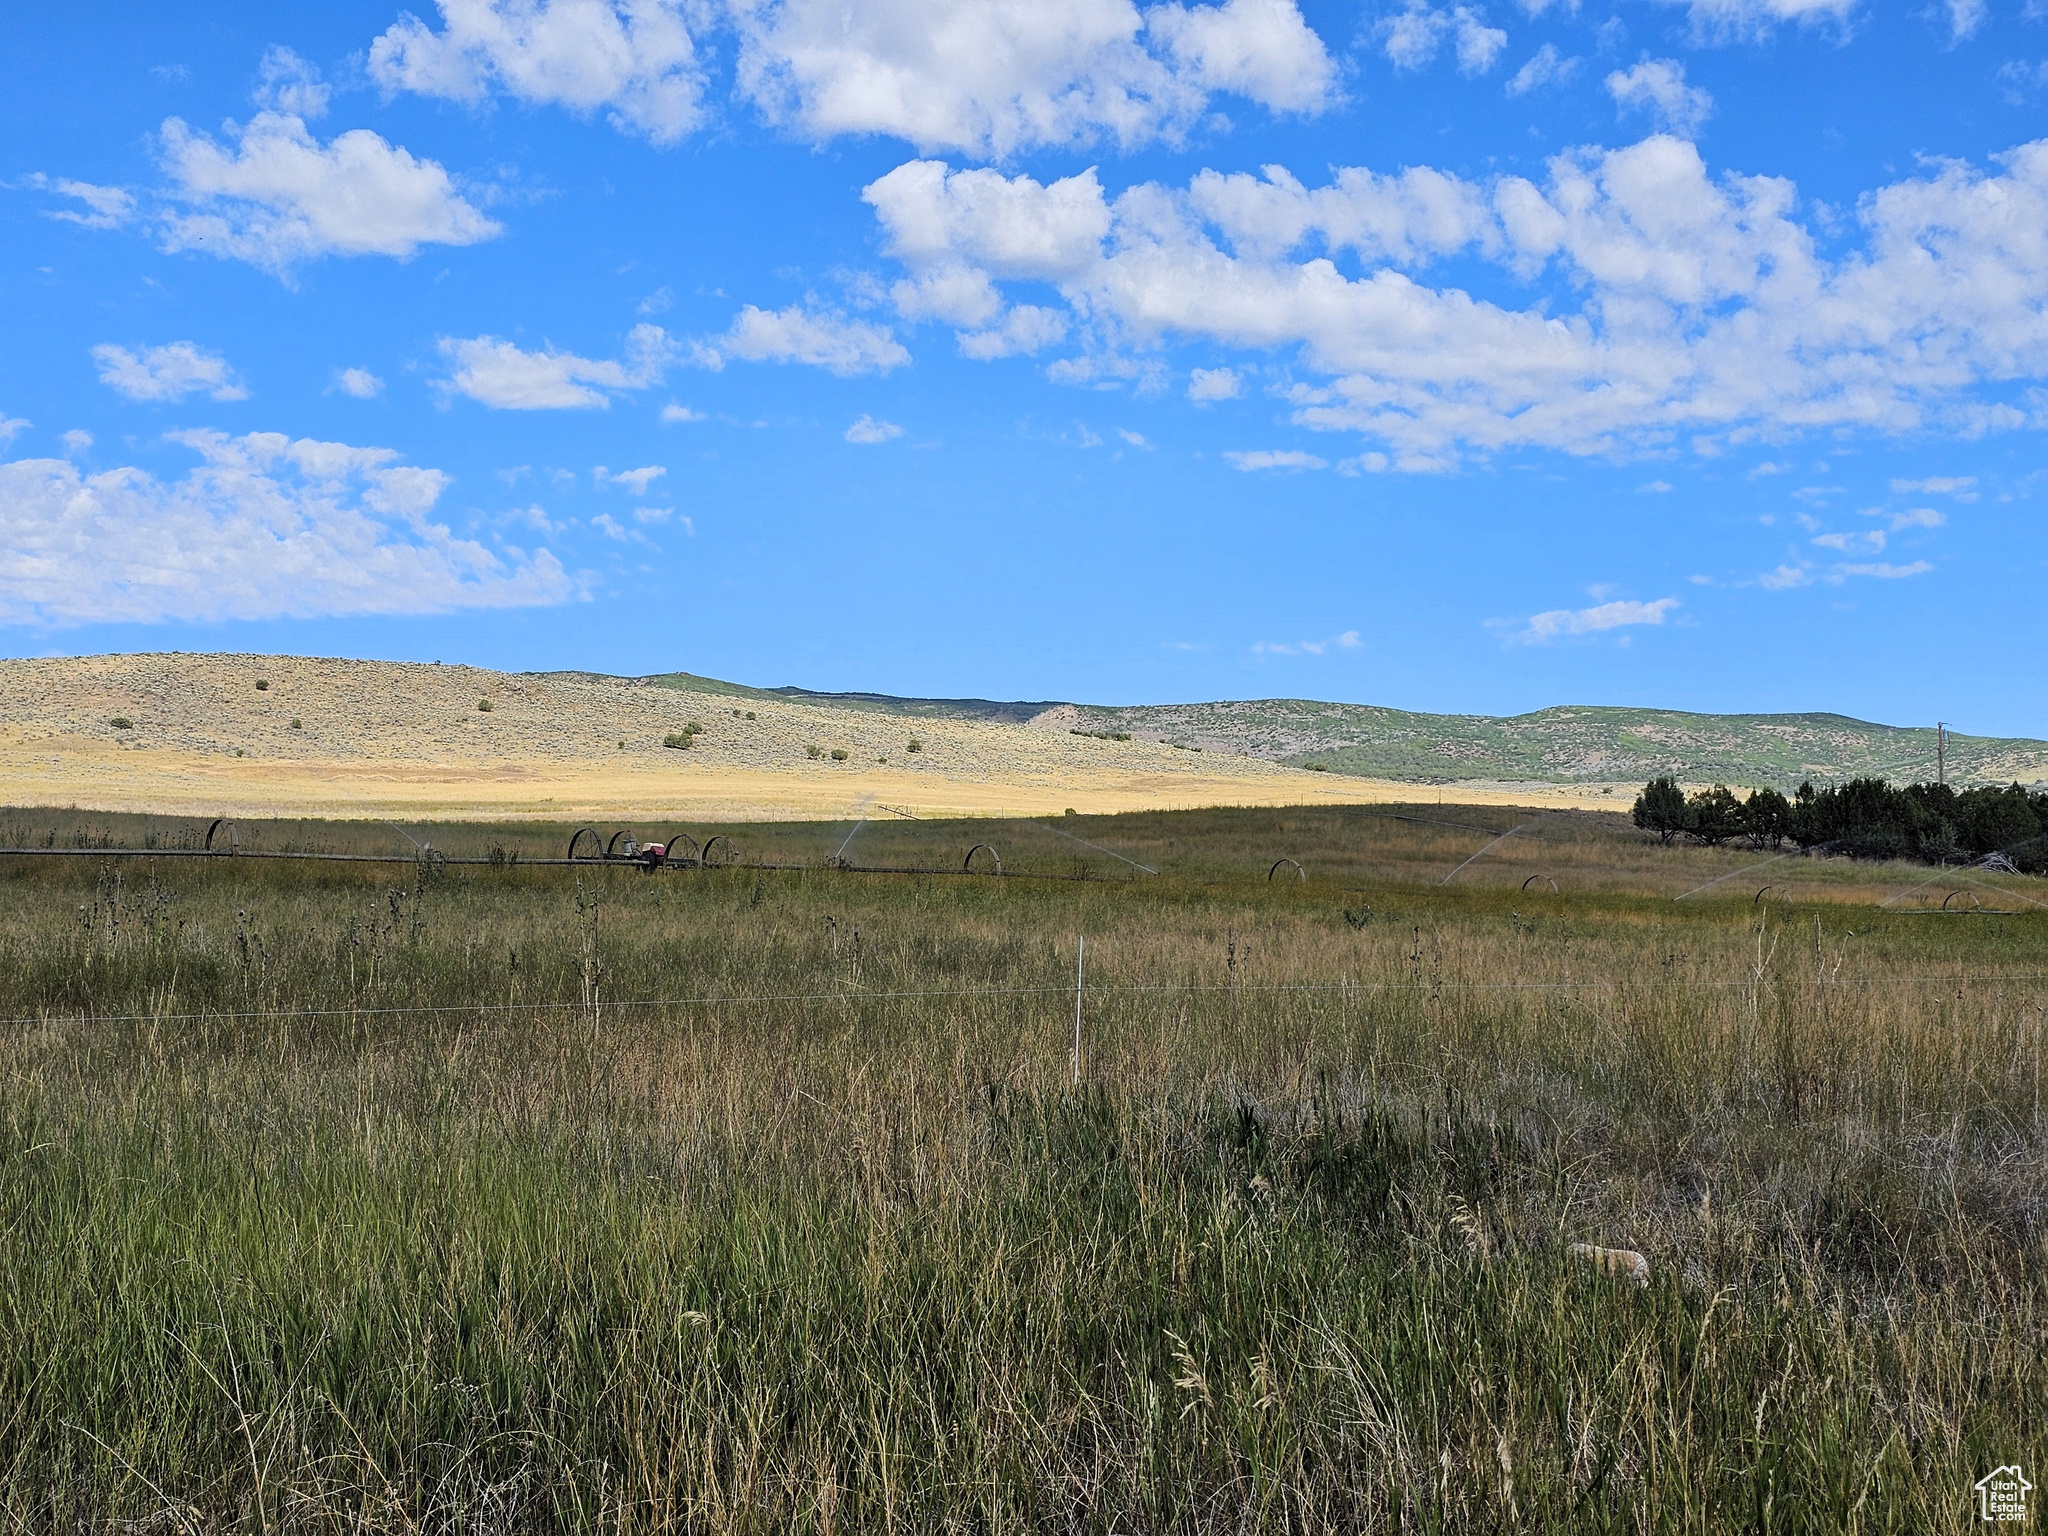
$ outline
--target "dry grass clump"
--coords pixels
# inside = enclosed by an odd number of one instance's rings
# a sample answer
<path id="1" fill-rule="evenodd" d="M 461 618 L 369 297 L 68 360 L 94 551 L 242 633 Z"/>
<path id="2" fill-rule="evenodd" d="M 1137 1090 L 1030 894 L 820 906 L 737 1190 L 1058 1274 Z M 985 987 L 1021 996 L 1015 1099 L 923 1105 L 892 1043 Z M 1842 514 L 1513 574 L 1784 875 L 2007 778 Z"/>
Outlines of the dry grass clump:
<path id="1" fill-rule="evenodd" d="M 1821 904 L 1786 913 L 1585 890 L 1562 896 L 1404 880 L 1275 882 L 1233 852 L 1254 826 L 1223 813 L 1080 829 L 1129 854 L 1171 840 L 1196 871 L 1115 885 L 723 869 L 648 878 L 622 871 L 48 860 L 1 866 L 0 1041 L 0 1507 L 24 1527 L 491 1531 L 1705 1529 L 1748 1521 L 1816 1531 L 1963 1529 L 1976 1476 L 2046 1448 L 2042 920 L 1934 923 Z M 1084 1077 L 1069 1085 L 1076 936 L 1087 936 Z M 1430 830 L 1399 825 L 1378 850 L 1387 868 L 1418 868 Z"/>

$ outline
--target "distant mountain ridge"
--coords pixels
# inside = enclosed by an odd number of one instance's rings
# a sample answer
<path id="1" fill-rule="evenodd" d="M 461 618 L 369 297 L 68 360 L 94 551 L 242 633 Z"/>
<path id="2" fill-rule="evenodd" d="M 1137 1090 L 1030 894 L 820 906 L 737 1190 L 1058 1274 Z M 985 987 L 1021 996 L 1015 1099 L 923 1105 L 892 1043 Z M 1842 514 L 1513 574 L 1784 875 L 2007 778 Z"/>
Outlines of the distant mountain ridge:
<path id="1" fill-rule="evenodd" d="M 1558 706 L 1511 717 L 1441 714 L 1300 699 L 1269 699 L 1169 705 L 1105 706 L 1059 701 L 906 698 L 875 693 L 829 693 L 792 686 L 762 689 L 675 673 L 640 679 L 646 684 L 902 714 L 1012 722 L 1161 742 L 1361 777 L 1437 785 L 1466 781 L 1577 783 L 1639 782 L 1666 773 L 1686 782 L 1793 788 L 1805 778 L 1828 783 L 1869 775 L 1899 781 L 1933 780 L 1937 773 L 1936 729 L 1882 725 L 1832 713 L 1716 714 L 1610 706 Z M 1947 775 L 1953 784 L 2048 782 L 2048 741 L 1948 734 Z"/>
<path id="2" fill-rule="evenodd" d="M 651 675 L 638 681 L 655 686 L 788 702 L 807 702 L 900 715 L 987 720 L 1023 724 L 1052 709 L 1060 708 L 1064 701 L 999 701 L 975 698 L 937 699 L 901 697 L 869 692 L 825 692 L 793 686 L 762 688 L 720 681 L 684 672 Z"/>
<path id="3" fill-rule="evenodd" d="M 1934 779 L 1938 770 L 1934 728 L 1886 726 L 1831 713 L 1719 715 L 1627 707 L 1559 706 L 1512 717 L 1430 714 L 1301 700 L 1261 700 L 1203 705 L 1076 709 L 1081 729 L 1112 729 L 1151 739 L 1167 739 L 1356 775 L 1444 783 L 1476 778 L 1567 783 L 1637 781 L 1668 773 L 1685 781 L 1793 787 L 1806 778 L 1829 782 L 1872 775 L 1898 781 Z M 1946 751 L 1948 780 L 1958 784 L 2048 780 L 2048 741 L 1950 734 Z"/>

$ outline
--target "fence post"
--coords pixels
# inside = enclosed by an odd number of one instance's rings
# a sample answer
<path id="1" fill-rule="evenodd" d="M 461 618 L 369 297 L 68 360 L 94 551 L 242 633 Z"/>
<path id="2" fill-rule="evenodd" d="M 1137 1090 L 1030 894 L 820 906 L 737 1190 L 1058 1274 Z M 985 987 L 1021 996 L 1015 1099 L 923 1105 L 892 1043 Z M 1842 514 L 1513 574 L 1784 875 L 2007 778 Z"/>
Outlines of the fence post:
<path id="1" fill-rule="evenodd" d="M 1081 1061 L 1085 948 L 1085 935 L 1077 940 L 1077 960 L 1075 1002 L 1075 1025 L 1072 1058 L 1072 1085 L 1077 1088 Z"/>

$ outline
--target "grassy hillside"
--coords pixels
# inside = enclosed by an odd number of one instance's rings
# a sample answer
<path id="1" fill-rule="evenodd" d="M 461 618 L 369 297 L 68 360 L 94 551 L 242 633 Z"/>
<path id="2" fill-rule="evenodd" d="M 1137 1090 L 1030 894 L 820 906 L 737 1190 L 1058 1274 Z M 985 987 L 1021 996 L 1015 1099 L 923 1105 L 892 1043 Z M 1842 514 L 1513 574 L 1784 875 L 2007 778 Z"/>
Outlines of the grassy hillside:
<path id="1" fill-rule="evenodd" d="M 181 813 L 430 817 L 567 815 L 659 820 L 834 815 L 862 799 L 925 815 L 1063 811 L 1384 798 L 1384 787 L 1309 773 L 1253 758 L 1190 752 L 1141 741 L 1109 742 L 954 712 L 890 712 L 871 706 L 581 674 L 515 675 L 477 668 L 278 656 L 125 655 L 0 661 L 0 779 L 15 802 Z"/>
<path id="2" fill-rule="evenodd" d="M 765 697 L 963 718 L 1028 720 L 1045 728 L 1107 733 L 1376 779 L 1442 784 L 1464 781 L 1595 783 L 1642 780 L 1667 772 L 1685 781 L 1794 787 L 1803 779 L 1831 781 L 1874 775 L 1894 780 L 1934 779 L 1938 770 L 1935 729 L 1887 726 L 1829 713 L 1720 715 L 1625 707 L 1559 706 L 1513 717 L 1437 714 L 1296 699 L 1129 706 L 1003 704 L 982 700 L 907 700 L 878 695 L 823 694 L 788 688 L 745 691 Z M 1949 734 L 1948 779 L 1957 785 L 2048 781 L 2048 741 Z M 700 681 L 680 675 L 674 686 L 702 687 Z"/>
<path id="3" fill-rule="evenodd" d="M 1370 777 L 1445 782 L 1467 779 L 1585 781 L 1641 780 L 1666 772 L 1687 780 L 1793 787 L 1802 779 L 1836 780 L 1873 774 L 1896 780 L 1933 779 L 1937 766 L 1935 730 L 1878 725 L 1835 714 L 1713 715 L 1635 708 L 1566 706 L 1508 718 L 1428 714 L 1299 700 L 1261 700 L 1239 703 L 1078 709 L 1082 729 L 1129 731 L 1137 739 L 1159 739 Z M 1951 735 L 1947 754 L 1951 783 L 2038 781 L 2048 776 L 2048 741 Z"/>
<path id="4" fill-rule="evenodd" d="M 1595 784 L 1640 782 L 1667 772 L 1686 782 L 1793 788 L 1804 778 L 1827 783 L 1874 775 L 1900 782 L 1935 778 L 1937 733 L 1930 727 L 1895 727 L 1828 713 L 1719 715 L 1627 707 L 1561 706 L 1512 717 L 1427 713 L 1298 699 L 1120 706 L 965 698 L 914 698 L 867 692 L 827 692 L 792 686 L 757 688 L 677 671 L 629 680 L 565 671 L 540 680 L 585 689 L 632 685 L 713 700 L 805 707 L 845 717 L 1036 725 L 1049 732 L 1113 735 L 1364 778 L 1440 785 L 1461 782 Z M 1954 785 L 2048 781 L 2048 741 L 1949 734 L 1948 777 Z M 779 714 L 801 732 L 811 717 Z"/>

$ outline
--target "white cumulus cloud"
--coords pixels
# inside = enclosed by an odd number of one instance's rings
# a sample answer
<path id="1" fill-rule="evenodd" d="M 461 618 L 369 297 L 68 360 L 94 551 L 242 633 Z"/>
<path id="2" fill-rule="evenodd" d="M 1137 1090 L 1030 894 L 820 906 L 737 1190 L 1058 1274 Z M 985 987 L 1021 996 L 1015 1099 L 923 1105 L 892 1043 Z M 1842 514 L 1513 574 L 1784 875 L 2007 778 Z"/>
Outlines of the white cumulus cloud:
<path id="1" fill-rule="evenodd" d="M 1220 5 L 1161 4 L 1145 13 L 1145 27 L 1186 79 L 1205 90 L 1234 93 L 1281 111 L 1316 112 L 1327 104 L 1335 92 L 1336 68 L 1318 36 L 1308 27 L 1293 0 L 1228 0 Z"/>
<path id="2" fill-rule="evenodd" d="M 1327 654 L 1333 649 L 1342 650 L 1358 649 L 1362 644 L 1359 631 L 1352 630 L 1318 640 L 1305 640 L 1293 642 L 1257 642 L 1251 648 L 1254 655 L 1295 656 L 1299 655 L 1320 656 Z"/>
<path id="3" fill-rule="evenodd" d="M 336 377 L 336 386 L 350 396 L 361 399 L 373 398 L 382 392 L 384 381 L 367 369 L 352 367 L 342 370 Z"/>
<path id="4" fill-rule="evenodd" d="M 608 408 L 611 393 L 643 389 L 659 382 L 676 349 L 662 328 L 645 323 L 635 326 L 627 338 L 624 360 L 591 359 L 555 350 L 528 352 L 511 342 L 492 336 L 439 339 L 439 350 L 450 367 L 449 377 L 436 385 L 445 394 L 460 394 L 497 409 L 565 409 Z"/>
<path id="5" fill-rule="evenodd" d="M 1946 516 L 1935 508 L 1922 507 L 1887 514 L 1883 509 L 1873 509 L 1865 515 L 1886 517 L 1890 531 L 1899 532 L 1917 528 L 1933 529 L 1945 526 L 1947 522 Z"/>
<path id="6" fill-rule="evenodd" d="M 1919 560 L 1905 565 L 1897 565 L 1889 563 L 1869 563 L 1845 564 L 1836 568 L 1836 573 L 1828 578 L 1831 582 L 1839 582 L 1842 578 L 1859 577 L 1887 580 L 1906 579 L 1931 572 L 1934 568 L 1929 561 Z"/>
<path id="7" fill-rule="evenodd" d="M 1847 26 L 1860 0 L 1685 0 L 1694 32 L 1703 38 L 1714 40 L 1758 39 L 1767 36 L 1783 24 L 1840 29 Z"/>
<path id="8" fill-rule="evenodd" d="M 112 343 L 95 346 L 92 350 L 100 381 L 131 399 L 141 401 L 177 400 L 194 393 L 204 393 L 218 402 L 247 399 L 247 391 L 225 360 L 187 340 L 134 352 Z"/>
<path id="9" fill-rule="evenodd" d="M 493 238 L 501 228 L 460 195 L 443 166 L 419 158 L 366 129 L 351 130 L 322 145 L 295 114 L 264 111 L 245 126 L 226 125 L 225 144 L 175 118 L 166 120 L 160 134 L 164 166 L 172 182 L 165 195 L 179 205 L 166 212 L 161 225 L 166 250 L 202 250 L 282 273 L 302 262 L 325 255 L 386 255 L 404 259 L 426 244 L 466 245 Z"/>
<path id="10" fill-rule="evenodd" d="M 1327 469 L 1327 461 L 1315 455 L 1296 450 L 1260 450 L 1256 451 L 1228 451 L 1223 454 L 1224 459 L 1234 468 L 1242 472 L 1273 470 L 1290 471 Z"/>
<path id="11" fill-rule="evenodd" d="M 202 461 L 181 479 L 167 483 L 131 466 L 88 476 L 66 460 L 32 459 L 0 463 L 0 621 L 52 625 L 416 613 L 557 603 L 577 596 L 582 587 L 549 551 L 496 550 L 455 536 L 429 516 L 449 480 L 441 471 L 405 465 L 395 451 L 258 433 L 233 438 L 213 431 L 177 435 Z"/>
<path id="12" fill-rule="evenodd" d="M 1191 180 L 1187 195 L 1188 210 L 1213 226 L 1237 255 L 1268 261 L 1314 239 L 1333 251 L 1352 250 L 1369 263 L 1419 264 L 1434 256 L 1451 254 L 1473 243 L 1492 244 L 1494 220 L 1481 190 L 1428 167 L 1413 167 L 1388 176 L 1349 166 L 1336 171 L 1330 186 L 1310 190 L 1283 166 L 1267 165 L 1258 176 L 1202 170 Z M 1134 204 L 1131 212 L 1147 216 Z"/>
<path id="13" fill-rule="evenodd" d="M 1506 31 L 1485 24 L 1482 13 L 1466 5 L 1444 10 L 1421 0 L 1410 0 L 1404 9 L 1383 18 L 1376 28 L 1385 57 L 1399 69 L 1418 70 L 1433 62 L 1445 40 L 1452 43 L 1460 71 L 1473 76 L 1490 70 L 1507 44 Z"/>
<path id="14" fill-rule="evenodd" d="M 819 367 L 843 377 L 886 372 L 910 362 L 910 355 L 886 327 L 833 314 L 809 311 L 799 304 L 771 312 L 747 304 L 725 334 L 699 353 L 699 363 L 716 368 L 729 356 L 747 361 L 794 362 Z"/>
<path id="15" fill-rule="evenodd" d="M 1508 96 L 1520 96 L 1547 85 L 1565 83 L 1576 73 L 1579 59 L 1563 56 L 1554 44 L 1545 42 L 1507 82 L 1505 89 Z"/>
<path id="16" fill-rule="evenodd" d="M 1460 71 L 1471 76 L 1490 71 L 1506 45 L 1508 36 L 1504 30 L 1486 26 L 1476 13 L 1461 6 L 1455 13 L 1455 46 Z"/>
<path id="17" fill-rule="evenodd" d="M 863 414 L 845 429 L 844 440 L 850 443 L 864 445 L 878 444 L 902 436 L 904 429 L 898 424 Z"/>
<path id="18" fill-rule="evenodd" d="M 959 349 L 963 355 L 980 360 L 1033 354 L 1064 339 L 1068 330 L 1068 317 L 1059 310 L 1040 306 L 1017 305 L 1004 316 L 1000 325 L 977 332 L 962 332 L 959 337 Z"/>
<path id="19" fill-rule="evenodd" d="M 819 142 L 844 134 L 893 136 L 923 147 L 997 158 L 1032 148 L 1108 142 L 1126 148 L 1179 139 L 1220 94 L 1245 98 L 1276 112 L 1315 113 L 1337 99 L 1337 66 L 1293 0 L 1225 0 L 1212 4 L 1161 3 L 1142 11 L 1130 0 L 542 0 L 437 0 L 438 23 L 405 13 L 369 46 L 368 75 L 382 87 L 480 106 L 497 96 L 589 114 L 603 111 L 616 127 L 667 145 L 704 123 L 707 74 L 699 39 L 716 28 L 737 34 L 737 93 L 771 119 Z M 266 80 L 266 103 L 280 106 L 288 98 Z"/>
<path id="20" fill-rule="evenodd" d="M 586 114 L 604 108 L 615 125 L 659 143 L 673 143 L 702 122 L 703 73 L 681 2 L 671 0 L 438 0 L 442 30 L 406 13 L 371 44 L 368 62 L 370 76 L 387 91 L 405 91 L 472 104 L 482 103 L 494 88 L 528 105 L 559 105 Z"/>
<path id="21" fill-rule="evenodd" d="M 890 291 L 898 313 L 907 320 L 936 319 L 961 328 L 959 345 L 963 355 L 984 360 L 1034 353 L 1065 338 L 1070 322 L 1059 310 L 1039 305 L 1019 305 L 1006 311 L 994 279 L 1052 281 L 1085 268 L 1096 258 L 1110 218 L 1093 170 L 1044 186 L 1028 176 L 1007 177 L 990 170 L 953 171 L 940 161 L 909 161 L 873 183 L 862 194 L 884 224 L 889 250 L 912 271 Z"/>
<path id="22" fill-rule="evenodd" d="M 623 487 L 631 494 L 637 496 L 645 496 L 652 481 L 667 474 L 667 467 L 650 465 L 627 471 L 613 472 L 604 466 L 596 466 L 593 470 L 593 483 L 598 486 L 615 485 Z"/>
<path id="23" fill-rule="evenodd" d="M 330 88 L 322 81 L 318 70 L 288 47 L 274 46 L 267 50 L 259 66 L 259 80 L 253 99 L 260 108 L 306 119 L 316 119 L 324 115 L 329 105 Z"/>
<path id="24" fill-rule="evenodd" d="M 1676 60 L 1644 60 L 1628 69 L 1611 72 L 1604 82 L 1620 113 L 1641 112 L 1649 114 L 1661 129 L 1685 138 L 1694 137 L 1714 109 L 1713 97 L 1705 89 L 1686 85 L 1684 65 Z"/>
<path id="25" fill-rule="evenodd" d="M 1012 177 L 986 169 L 952 170 L 942 161 L 915 160 L 898 167 L 864 188 L 863 199 L 877 210 L 889 252 L 919 273 L 963 267 L 1010 279 L 1058 281 L 1094 265 L 1112 222 L 1101 185 L 1093 168 L 1044 186 L 1026 174 Z"/>
<path id="26" fill-rule="evenodd" d="M 1533 615 L 1525 628 L 1511 637 L 1514 642 L 1526 644 L 1542 643 L 1558 638 L 1604 632 L 1625 627 L 1663 624 L 1667 614 L 1681 604 L 1674 596 L 1651 602 L 1618 600 L 1579 610 L 1555 610 Z"/>
<path id="27" fill-rule="evenodd" d="M 1448 23 L 1447 14 L 1426 3 L 1412 1 L 1402 10 L 1382 18 L 1377 29 L 1385 55 L 1392 64 L 1401 69 L 1420 69 L 1432 61 L 1440 48 Z"/>
<path id="28" fill-rule="evenodd" d="M 843 134 L 886 134 L 928 149 L 1000 158 L 1032 148 L 1110 143 L 1126 149 L 1179 136 L 1201 117 L 1214 91 L 1237 93 L 1278 111 L 1316 111 L 1334 95 L 1335 66 L 1292 0 L 1227 0 L 1223 5 L 1162 5 L 1144 14 L 1129 0 L 734 0 L 741 89 L 773 120 L 819 140 Z"/>
<path id="29" fill-rule="evenodd" d="M 1815 535 L 1811 541 L 1815 546 L 1834 550 L 1839 553 L 1863 552 L 1878 553 L 1886 549 L 1887 535 L 1883 530 L 1866 530 L 1862 531 L 1839 531 Z"/>
<path id="30" fill-rule="evenodd" d="M 2004 96 L 2009 105 L 2024 105 L 2032 94 L 2048 84 L 2048 61 L 2029 61 L 2014 59 L 2003 63 L 1996 74 L 2005 85 Z"/>
<path id="31" fill-rule="evenodd" d="M 1228 368 L 1207 369 L 1195 368 L 1190 371 L 1190 381 L 1187 392 L 1189 399 L 1198 404 L 1207 404 L 1239 397 L 1242 392 L 1242 380 L 1238 373 Z"/>
<path id="32" fill-rule="evenodd" d="M 114 229 L 125 225 L 135 217 L 137 205 L 134 196 L 124 189 L 36 173 L 26 178 L 27 184 L 34 189 L 51 191 L 84 204 L 83 210 L 69 209 L 44 210 L 46 217 L 98 230 Z"/>
<path id="33" fill-rule="evenodd" d="M 2048 375 L 2048 140 L 2017 147 L 1985 167 L 1939 160 L 1858 200 L 1848 235 L 1801 220 L 1799 190 L 1783 178 L 1712 172 L 1690 140 L 1658 133 L 1622 149 L 1578 148 L 1553 157 L 1544 176 L 1467 179 L 1423 166 L 1392 173 L 1343 166 L 1312 188 L 1278 165 L 1255 175 L 1202 171 L 1183 187 L 1144 182 L 1112 195 L 1093 171 L 1054 182 L 913 160 L 868 187 L 887 249 L 916 281 L 931 272 L 1004 301 L 1009 284 L 1049 285 L 1065 303 L 1080 356 L 1055 359 L 1049 373 L 1076 382 L 1145 377 L 1157 352 L 1180 343 L 1287 355 L 1294 380 L 1283 395 L 1300 426 L 1362 434 L 1404 472 L 1448 468 L 1464 457 L 1528 446 L 1602 455 L 1687 444 L 1706 450 L 1832 429 L 1893 434 L 1937 428 L 1974 436 L 2048 418 L 2048 404 L 2008 386 Z M 1484 264 L 1498 275 L 1489 297 L 1428 281 L 1429 266 L 1449 257 Z M 1357 277 L 1336 264 L 1355 254 Z"/>
<path id="34" fill-rule="evenodd" d="M 1895 478 L 1890 481 L 1890 488 L 1894 493 L 1907 494 L 1947 495 L 1961 501 L 1975 501 L 1977 478 L 1973 476 L 1958 477 L 1930 477 L 1916 480 Z"/>
<path id="35" fill-rule="evenodd" d="M 895 283 L 889 293 L 899 316 L 909 321 L 936 320 L 962 327 L 983 326 L 1002 311 L 1003 301 L 987 273 L 955 262 L 918 271 L 914 276 Z"/>

